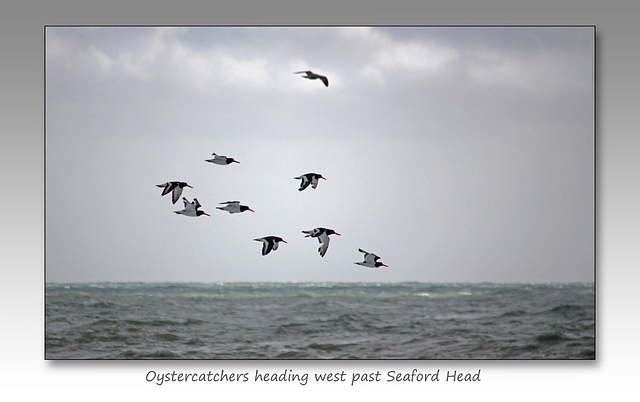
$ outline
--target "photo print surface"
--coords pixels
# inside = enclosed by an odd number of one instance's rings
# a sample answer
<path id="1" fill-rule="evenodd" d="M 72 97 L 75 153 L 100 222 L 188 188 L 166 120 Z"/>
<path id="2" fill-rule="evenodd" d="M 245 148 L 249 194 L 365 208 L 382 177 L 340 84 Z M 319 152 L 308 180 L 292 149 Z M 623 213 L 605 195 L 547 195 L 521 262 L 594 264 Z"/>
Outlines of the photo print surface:
<path id="1" fill-rule="evenodd" d="M 369 27 L 71 26 L 47 26 L 45 36 L 45 359 L 82 359 L 595 359 L 595 28 L 591 26 L 376 26 Z"/>

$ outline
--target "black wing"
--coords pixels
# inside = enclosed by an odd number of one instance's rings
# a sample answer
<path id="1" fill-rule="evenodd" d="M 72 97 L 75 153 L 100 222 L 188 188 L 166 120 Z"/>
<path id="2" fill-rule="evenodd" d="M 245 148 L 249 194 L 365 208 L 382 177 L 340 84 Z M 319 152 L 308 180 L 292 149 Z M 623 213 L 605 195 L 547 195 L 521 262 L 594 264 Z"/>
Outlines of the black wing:
<path id="1" fill-rule="evenodd" d="M 266 237 L 264 242 L 263 240 L 262 255 L 266 255 L 272 251 L 273 249 L 274 240 Z"/>
<path id="2" fill-rule="evenodd" d="M 299 191 L 303 191 L 305 189 L 310 185 L 311 181 L 306 175 L 300 177 L 302 181 L 301 182 L 300 186 Z"/>
<path id="3" fill-rule="evenodd" d="M 172 203 L 174 204 L 179 200 L 180 196 L 182 193 L 182 188 L 177 185 L 175 185 L 174 187 L 173 185 L 172 196 Z"/>
<path id="4" fill-rule="evenodd" d="M 163 196 L 167 194 L 173 190 L 176 187 L 177 183 L 175 182 L 170 182 L 166 183 L 163 190 L 162 195 Z"/>

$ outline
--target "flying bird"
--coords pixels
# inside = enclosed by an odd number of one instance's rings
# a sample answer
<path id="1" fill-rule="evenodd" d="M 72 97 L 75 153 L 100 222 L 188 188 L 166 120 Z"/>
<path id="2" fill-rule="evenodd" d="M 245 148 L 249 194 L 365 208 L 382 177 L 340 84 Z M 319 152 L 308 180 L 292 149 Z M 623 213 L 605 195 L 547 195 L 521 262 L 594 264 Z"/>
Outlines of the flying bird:
<path id="1" fill-rule="evenodd" d="M 277 250 L 280 241 L 281 242 L 287 243 L 286 241 L 279 237 L 275 236 L 267 236 L 262 238 L 252 239 L 255 241 L 260 241 L 263 243 L 262 250 L 262 254 L 263 256 L 268 254 L 269 253 L 273 250 Z"/>
<path id="2" fill-rule="evenodd" d="M 208 159 L 205 161 L 221 165 L 228 165 L 235 162 L 236 163 L 241 163 L 233 158 L 232 158 L 220 155 L 215 154 L 217 153 L 212 153 L 213 157 L 212 159 Z"/>
<path id="3" fill-rule="evenodd" d="M 252 210 L 252 209 L 245 205 L 240 205 L 240 201 L 226 201 L 228 202 L 223 202 L 219 204 L 226 204 L 226 206 L 222 207 L 215 207 L 218 209 L 226 211 L 232 214 L 236 213 L 240 213 L 248 210 L 252 212 L 256 212 Z"/>
<path id="4" fill-rule="evenodd" d="M 184 209 L 179 211 L 174 211 L 174 213 L 192 217 L 197 217 L 203 215 L 211 216 L 205 212 L 198 209 L 202 206 L 195 197 L 191 203 L 183 196 Z"/>
<path id="5" fill-rule="evenodd" d="M 335 234 L 340 235 L 342 234 L 338 233 L 331 229 L 323 228 L 317 228 L 307 231 L 301 231 L 307 235 L 305 237 L 319 238 L 320 246 L 318 249 L 321 257 L 324 257 L 327 251 L 329 244 L 330 238 L 329 240 L 329 235 Z"/>
<path id="6" fill-rule="evenodd" d="M 311 71 L 307 70 L 305 71 L 301 71 L 293 73 L 296 74 L 305 73 L 306 75 L 301 78 L 312 79 L 310 80 L 316 79 L 320 79 L 324 84 L 327 88 L 329 85 L 328 78 L 325 76 L 314 73 Z"/>
<path id="7" fill-rule="evenodd" d="M 157 185 L 157 187 L 165 188 L 164 189 L 161 195 L 163 196 L 171 192 L 172 194 L 172 203 L 175 204 L 179 199 L 182 193 L 184 187 L 194 188 L 185 182 L 172 181 L 162 184 Z"/>
<path id="8" fill-rule="evenodd" d="M 378 268 L 381 266 L 389 267 L 385 264 L 379 261 L 380 257 L 372 253 L 370 253 L 364 250 L 359 248 L 358 251 L 362 253 L 364 253 L 364 261 L 362 262 L 357 262 L 353 264 L 355 264 L 371 268 Z"/>
<path id="9" fill-rule="evenodd" d="M 319 179 L 322 179 L 327 180 L 321 174 L 313 173 L 309 173 L 293 178 L 296 179 L 301 179 L 301 183 L 299 189 L 297 190 L 302 191 L 306 189 L 310 184 L 314 190 L 317 187 Z"/>

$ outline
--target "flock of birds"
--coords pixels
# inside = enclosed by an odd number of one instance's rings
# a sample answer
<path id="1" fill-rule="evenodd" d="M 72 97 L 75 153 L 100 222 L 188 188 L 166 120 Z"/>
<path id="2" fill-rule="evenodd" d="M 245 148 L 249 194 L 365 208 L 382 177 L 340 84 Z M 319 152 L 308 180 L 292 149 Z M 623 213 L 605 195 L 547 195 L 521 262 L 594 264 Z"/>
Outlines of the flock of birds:
<path id="1" fill-rule="evenodd" d="M 321 257 L 325 255 L 328 249 L 331 235 L 342 235 L 331 229 L 320 227 L 303 231 L 306 237 L 317 238 L 320 244 L 318 251 Z M 171 195 L 173 205 L 179 200 L 185 187 L 194 188 L 186 182 L 180 181 L 171 181 L 156 185 L 163 189 L 161 196 Z M 190 202 L 183 196 L 184 208 L 174 213 L 191 217 L 198 217 L 203 215 L 212 216 L 200 209 L 202 206 L 196 197 Z M 264 256 L 278 249 L 279 243 L 288 243 L 279 236 L 266 236 L 252 240 L 262 242 L 262 255 Z M 298 191 L 302 191 L 311 186 L 314 190 L 318 185 L 320 179 L 327 180 L 319 173 L 308 173 L 293 178 L 301 181 Z M 355 264 L 370 268 L 389 267 L 381 262 L 379 256 L 359 248 L 358 251 L 364 254 L 364 260 Z M 227 201 L 219 204 L 224 206 L 215 208 L 234 214 L 247 211 L 256 212 L 245 205 L 241 205 L 239 201 Z M 211 158 L 205 161 L 220 165 L 228 165 L 240 162 L 232 158 L 214 153 Z M 327 87 L 329 86 L 328 77 L 307 70 L 293 73 L 297 74 L 307 74 L 301 77 L 312 80 L 319 79 Z"/>

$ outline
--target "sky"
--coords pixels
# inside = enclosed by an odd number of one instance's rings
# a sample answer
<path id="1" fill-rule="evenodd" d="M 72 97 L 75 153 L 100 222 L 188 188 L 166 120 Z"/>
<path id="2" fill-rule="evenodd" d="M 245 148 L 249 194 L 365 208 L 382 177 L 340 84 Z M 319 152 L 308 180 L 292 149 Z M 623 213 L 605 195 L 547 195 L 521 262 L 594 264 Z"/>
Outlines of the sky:
<path id="1" fill-rule="evenodd" d="M 312 282 L 582 282 L 594 280 L 595 224 L 594 27 L 178 27 L 46 27 L 45 34 L 45 280 L 52 282 L 144 281 L 219 282 L 245 281 Z M 172 213 L 183 208 L 181 200 L 175 204 L 155 185 L 174 180 L 189 182 L 182 196 L 198 199 L 209 216 L 187 217 Z M 332 236 L 326 257 L 318 255 L 318 241 L 301 233 L 317 227 L 332 228 L 342 236 Z M 389 268 L 371 269 L 353 264 L 363 260 L 358 247 L 377 254 Z M 288 241 L 266 256 L 261 256 L 261 243 L 252 240 L 272 234 Z M 300 191 L 298 176 L 312 171 L 324 175 L 317 188 Z M 236 199 L 255 210 L 233 215 L 215 208 Z M 328 76 L 330 87 L 292 73 L 306 69 Z M 214 152 L 240 161 L 224 167 L 204 161 Z"/>

